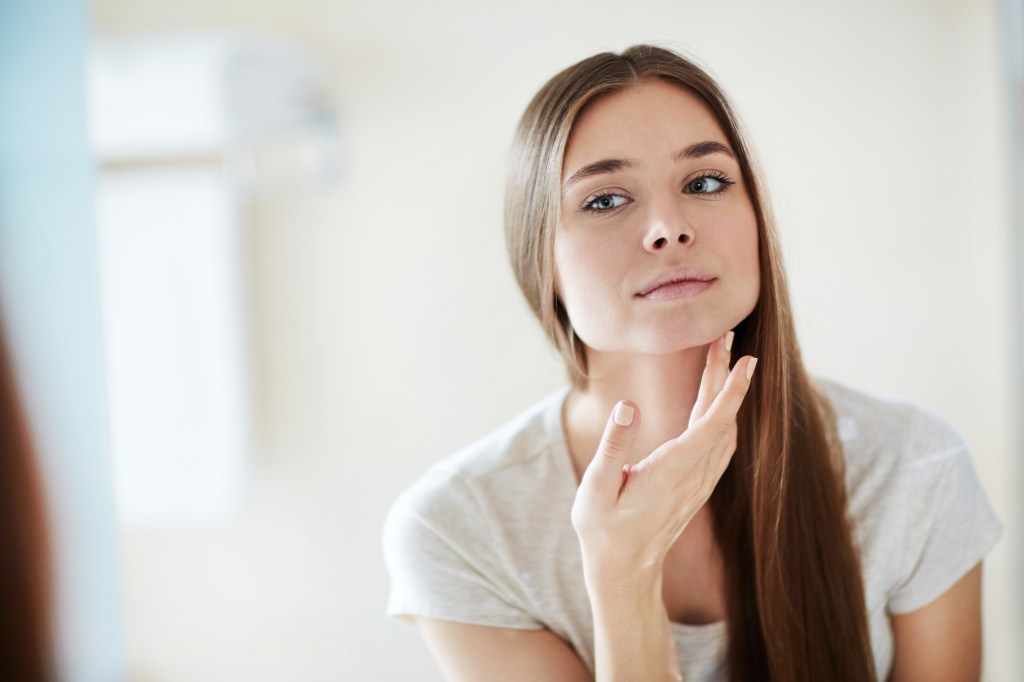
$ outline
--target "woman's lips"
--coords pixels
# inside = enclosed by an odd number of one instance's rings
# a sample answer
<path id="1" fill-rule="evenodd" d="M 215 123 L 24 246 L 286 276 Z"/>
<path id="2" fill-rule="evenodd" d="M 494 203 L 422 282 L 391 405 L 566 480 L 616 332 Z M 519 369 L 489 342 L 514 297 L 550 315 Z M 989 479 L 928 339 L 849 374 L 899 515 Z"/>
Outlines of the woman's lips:
<path id="1" fill-rule="evenodd" d="M 701 268 L 694 265 L 687 265 L 663 272 L 652 280 L 640 291 L 635 295 L 646 300 L 657 301 L 667 301 L 685 299 L 696 296 L 710 288 L 716 279 L 713 275 Z"/>
<path id="2" fill-rule="evenodd" d="M 639 294 L 640 297 L 649 300 L 666 301 L 693 297 L 705 291 L 712 286 L 716 279 L 709 280 L 680 280 L 668 282 L 657 287 L 644 294 Z"/>

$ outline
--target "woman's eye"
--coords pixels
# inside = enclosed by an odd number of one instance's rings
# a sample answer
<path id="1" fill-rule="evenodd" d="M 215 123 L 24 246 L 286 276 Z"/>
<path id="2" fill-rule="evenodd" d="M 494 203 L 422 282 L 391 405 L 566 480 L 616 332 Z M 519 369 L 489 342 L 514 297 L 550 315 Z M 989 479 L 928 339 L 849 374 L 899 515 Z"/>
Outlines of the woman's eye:
<path id="1" fill-rule="evenodd" d="M 609 211 L 618 208 L 628 202 L 625 196 L 614 194 L 605 194 L 596 197 L 585 204 L 583 209 L 598 212 Z"/>
<path id="2" fill-rule="evenodd" d="M 710 176 L 702 176 L 693 180 L 687 184 L 684 191 L 693 194 L 716 194 L 725 190 L 728 186 L 734 183 L 726 179 Z"/>

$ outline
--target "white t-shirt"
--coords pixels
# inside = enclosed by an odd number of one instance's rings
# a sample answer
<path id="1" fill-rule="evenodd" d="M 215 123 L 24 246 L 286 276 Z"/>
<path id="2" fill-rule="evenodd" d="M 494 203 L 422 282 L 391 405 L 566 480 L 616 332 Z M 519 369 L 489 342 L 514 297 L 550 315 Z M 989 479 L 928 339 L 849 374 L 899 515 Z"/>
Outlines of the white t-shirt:
<path id="1" fill-rule="evenodd" d="M 467 623 L 519 629 L 550 629 L 570 645 L 593 672 L 592 612 L 583 580 L 580 546 L 569 517 L 578 485 L 563 432 L 562 407 L 569 390 L 566 386 L 489 435 L 434 465 L 393 504 L 385 524 L 383 544 L 392 586 L 387 610 L 391 616 L 418 615 Z M 892 665 L 893 643 L 889 615 L 915 611 L 943 594 L 985 556 L 1002 536 L 1003 526 L 990 505 L 962 436 L 942 418 L 913 404 L 875 396 L 830 381 L 817 380 L 834 407 L 847 462 L 846 479 L 850 516 L 861 559 L 873 651 L 879 679 L 885 679 Z M 703 625 L 671 624 L 682 670 L 686 680 L 725 680 L 726 622 Z"/>

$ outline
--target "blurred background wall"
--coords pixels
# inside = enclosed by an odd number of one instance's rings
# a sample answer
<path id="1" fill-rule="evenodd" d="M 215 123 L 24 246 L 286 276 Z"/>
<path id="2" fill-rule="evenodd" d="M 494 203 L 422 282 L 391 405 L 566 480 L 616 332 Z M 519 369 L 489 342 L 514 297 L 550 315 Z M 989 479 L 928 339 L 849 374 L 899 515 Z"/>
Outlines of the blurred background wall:
<path id="1" fill-rule="evenodd" d="M 556 71 L 594 52 L 650 41 L 689 51 L 710 67 L 733 97 L 761 154 L 779 216 L 800 338 L 812 371 L 874 392 L 905 397 L 942 413 L 964 432 L 1007 534 L 986 563 L 986 678 L 1019 680 L 1020 603 L 1017 421 L 1022 411 L 1013 378 L 1020 370 L 1012 281 L 1021 260 L 1014 225 L 1011 126 L 998 4 L 991 0 L 735 3 L 660 2 L 473 3 L 468 1 L 355 3 L 336 0 L 93 0 L 90 13 L 96 42 L 230 32 L 289 40 L 320 66 L 337 123 L 337 169 L 296 174 L 307 180 L 261 188 L 255 155 L 226 147 L 153 158 L 99 161 L 101 189 L 131 171 L 201 166 L 227 176 L 236 259 L 208 270 L 238 284 L 238 354 L 247 369 L 235 378 L 250 402 L 231 414 L 250 430 L 239 458 L 220 471 L 219 506 L 167 503 L 162 514 L 126 516 L 122 484 L 119 556 L 127 674 L 132 680 L 439 680 L 415 629 L 384 618 L 387 581 L 379 548 L 382 519 L 393 498 L 431 463 L 490 430 L 564 382 L 563 371 L 520 298 L 504 256 L 501 217 L 504 160 L 516 120 L 534 91 Z M 116 306 L 106 299 L 106 331 Z M 196 223 L 181 215 L 182 234 Z"/>

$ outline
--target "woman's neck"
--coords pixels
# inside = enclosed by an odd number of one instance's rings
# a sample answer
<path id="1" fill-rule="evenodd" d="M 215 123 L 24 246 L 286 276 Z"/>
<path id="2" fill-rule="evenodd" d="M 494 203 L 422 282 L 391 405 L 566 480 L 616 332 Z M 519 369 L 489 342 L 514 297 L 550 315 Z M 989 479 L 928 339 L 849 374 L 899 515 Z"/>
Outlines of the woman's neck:
<path id="1" fill-rule="evenodd" d="M 588 373 L 590 377 L 585 387 L 572 389 L 566 401 L 563 415 L 568 445 L 578 477 L 586 469 L 595 453 L 611 411 L 617 401 L 627 399 L 637 404 L 641 415 L 640 436 L 629 461 L 636 464 L 665 441 L 677 436 L 687 428 L 691 411 L 696 400 L 709 346 L 701 346 L 670 355 L 642 355 L 588 352 Z"/>

